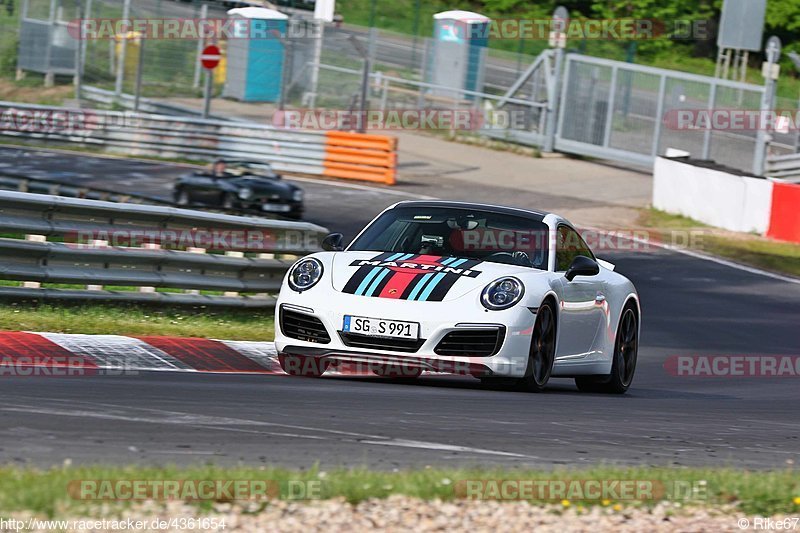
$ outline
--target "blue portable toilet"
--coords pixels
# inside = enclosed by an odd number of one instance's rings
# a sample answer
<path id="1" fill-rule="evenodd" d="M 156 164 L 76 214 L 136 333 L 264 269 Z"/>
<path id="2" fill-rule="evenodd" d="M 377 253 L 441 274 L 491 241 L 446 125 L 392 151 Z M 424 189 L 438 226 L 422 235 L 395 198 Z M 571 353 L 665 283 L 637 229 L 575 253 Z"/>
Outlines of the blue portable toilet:
<path id="1" fill-rule="evenodd" d="M 231 9 L 227 13 L 233 21 L 233 36 L 227 40 L 227 72 L 223 96 L 247 102 L 276 102 L 280 101 L 284 64 L 284 36 L 286 35 L 288 16 L 272 9 L 253 7 Z"/>
<path id="2" fill-rule="evenodd" d="M 485 75 L 485 60 L 488 43 L 489 25 L 492 19 L 477 13 L 459 10 L 453 10 L 434 14 L 434 25 L 433 53 L 427 81 L 433 84 L 461 90 L 482 91 Z M 431 93 L 458 98 L 458 92 L 435 89 Z M 464 99 L 473 99 L 470 95 Z"/>

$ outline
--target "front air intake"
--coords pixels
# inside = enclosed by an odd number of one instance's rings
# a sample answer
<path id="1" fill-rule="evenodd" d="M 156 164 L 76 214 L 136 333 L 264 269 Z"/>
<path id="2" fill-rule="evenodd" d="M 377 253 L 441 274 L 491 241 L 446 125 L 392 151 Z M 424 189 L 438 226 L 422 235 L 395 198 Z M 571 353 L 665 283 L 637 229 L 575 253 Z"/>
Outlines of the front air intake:
<path id="1" fill-rule="evenodd" d="M 291 338 L 303 341 L 324 344 L 328 344 L 331 339 L 323 323 L 316 317 L 290 310 L 282 307 L 280 313 L 280 328 L 284 335 Z"/>
<path id="2" fill-rule="evenodd" d="M 447 333 L 434 350 L 435 354 L 451 356 L 488 357 L 496 354 L 501 349 L 505 334 L 505 327 L 493 327 L 470 329 L 461 329 Z"/>

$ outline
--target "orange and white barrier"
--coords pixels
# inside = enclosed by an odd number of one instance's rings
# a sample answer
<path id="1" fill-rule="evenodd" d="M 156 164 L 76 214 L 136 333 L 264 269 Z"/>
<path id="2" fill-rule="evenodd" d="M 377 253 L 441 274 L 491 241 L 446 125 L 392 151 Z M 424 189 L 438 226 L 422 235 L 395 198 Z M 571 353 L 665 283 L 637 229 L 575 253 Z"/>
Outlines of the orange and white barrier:
<path id="1" fill-rule="evenodd" d="M 391 136 L 355 133 L 338 131 L 328 131 L 326 135 L 323 168 L 323 175 L 327 177 L 375 182 L 391 185 L 396 184 L 397 157 L 397 138 Z"/>

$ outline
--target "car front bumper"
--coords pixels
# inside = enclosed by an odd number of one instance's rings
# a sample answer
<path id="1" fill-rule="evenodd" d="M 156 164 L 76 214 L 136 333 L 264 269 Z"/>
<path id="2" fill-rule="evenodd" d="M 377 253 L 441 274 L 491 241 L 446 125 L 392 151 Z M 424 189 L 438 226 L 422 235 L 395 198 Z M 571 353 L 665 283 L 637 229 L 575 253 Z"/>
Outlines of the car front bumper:
<path id="1" fill-rule="evenodd" d="M 399 300 L 390 301 L 338 293 L 325 305 L 315 304 L 302 294 L 283 292 L 276 308 L 276 350 L 283 355 L 299 355 L 331 362 L 345 362 L 368 366 L 374 364 L 398 365 L 402 368 L 421 368 L 425 370 L 483 377 L 523 377 L 526 371 L 536 311 L 519 305 L 505 311 L 486 311 L 479 303 L 466 305 L 463 298 L 442 302 L 422 302 Z M 420 347 L 414 351 L 355 347 L 346 343 L 341 334 L 345 315 L 420 323 Z M 488 330 L 502 327 L 503 339 L 493 355 L 440 355 L 435 351 L 444 337 L 453 332 L 468 330 Z M 282 327 L 281 314 L 283 309 L 315 317 L 322 323 L 330 339 L 329 343 L 311 342 L 287 336 Z"/>

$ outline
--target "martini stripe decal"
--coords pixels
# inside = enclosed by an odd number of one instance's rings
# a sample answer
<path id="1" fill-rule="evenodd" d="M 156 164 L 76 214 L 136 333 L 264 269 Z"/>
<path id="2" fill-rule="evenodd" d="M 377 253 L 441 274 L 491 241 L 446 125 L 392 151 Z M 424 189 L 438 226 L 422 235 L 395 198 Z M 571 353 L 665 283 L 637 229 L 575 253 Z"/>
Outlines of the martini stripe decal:
<path id="1" fill-rule="evenodd" d="M 477 277 L 482 272 L 472 269 L 482 261 L 464 258 L 398 253 L 390 253 L 381 254 L 369 259 L 353 261 L 350 266 L 359 267 L 341 290 L 345 293 L 368 297 L 376 297 L 417 301 L 442 301 L 450 290 L 461 277 Z"/>
<path id="2" fill-rule="evenodd" d="M 367 273 L 359 285 L 354 294 L 359 295 L 363 295 L 375 277 L 383 270 L 386 270 L 379 267 L 374 267 L 370 269 L 366 269 Z M 394 253 L 385 258 L 382 258 L 383 261 L 394 261 L 406 255 L 411 258 L 412 254 Z"/>
<path id="3" fill-rule="evenodd" d="M 420 295 L 418 299 L 421 301 L 427 301 L 433 291 L 440 282 L 448 275 L 444 272 L 440 272 L 431 280 L 425 288 Z M 443 264 L 446 264 L 451 267 L 454 268 L 466 262 L 468 259 L 458 259 L 460 260 L 455 260 L 448 263 L 443 261 Z"/>

